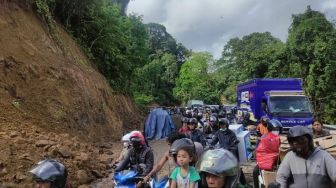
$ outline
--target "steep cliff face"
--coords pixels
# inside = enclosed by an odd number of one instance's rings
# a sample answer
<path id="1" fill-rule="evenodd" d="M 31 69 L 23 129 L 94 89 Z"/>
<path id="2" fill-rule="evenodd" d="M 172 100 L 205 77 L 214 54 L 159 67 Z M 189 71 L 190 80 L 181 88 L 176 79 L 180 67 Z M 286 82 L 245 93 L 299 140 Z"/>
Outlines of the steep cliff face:
<path id="1" fill-rule="evenodd" d="M 51 36 L 45 23 L 31 10 L 23 5 L 19 5 L 13 1 L 0 1 L 0 138 L 1 142 L 0 151 L 8 150 L 7 154 L 0 155 L 0 185 L 1 178 L 9 181 L 17 170 L 24 171 L 40 158 L 52 152 L 49 147 L 38 148 L 36 142 L 40 140 L 48 140 L 54 143 L 49 146 L 59 147 L 68 145 L 68 150 L 75 152 L 69 159 L 74 159 L 78 152 L 84 151 L 86 147 L 79 145 L 84 142 L 88 144 L 107 142 L 120 138 L 124 128 L 140 129 L 141 117 L 129 97 L 114 93 L 103 76 L 97 72 L 71 37 L 65 32 L 63 28 L 57 25 L 54 38 Z M 71 139 L 80 146 L 71 149 L 71 144 L 66 144 L 62 141 L 71 143 Z M 25 154 L 29 155 L 31 160 L 23 160 L 18 157 Z M 92 144 L 92 153 L 97 152 Z M 72 160 L 66 162 L 71 166 Z M 79 169 L 74 165 L 73 170 Z M 98 151 L 97 156 L 103 153 Z M 17 141 L 18 137 L 22 141 Z M 18 163 L 13 166 L 8 165 Z M 11 162 L 5 161 L 10 159 Z M 5 172 L 1 172 L 5 168 Z"/>

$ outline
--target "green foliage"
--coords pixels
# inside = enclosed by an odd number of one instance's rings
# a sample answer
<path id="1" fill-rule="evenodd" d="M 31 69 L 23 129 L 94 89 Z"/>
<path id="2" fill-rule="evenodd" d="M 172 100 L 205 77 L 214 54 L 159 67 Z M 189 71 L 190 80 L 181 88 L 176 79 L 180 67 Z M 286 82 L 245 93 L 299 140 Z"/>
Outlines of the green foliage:
<path id="1" fill-rule="evenodd" d="M 55 30 L 55 22 L 53 18 L 49 7 L 54 7 L 52 6 L 56 3 L 55 2 L 54 0 L 34 0 L 33 3 L 33 7 L 38 14 L 46 21 L 49 31 L 53 37 L 60 45 L 60 42 Z"/>
<path id="2" fill-rule="evenodd" d="M 131 90 L 132 90 L 135 97 L 140 96 L 144 98 L 143 96 L 148 96 L 152 97 L 150 102 L 155 102 L 162 105 L 167 105 L 176 104 L 176 100 L 172 94 L 172 90 L 175 85 L 175 81 L 178 74 L 178 71 L 175 57 L 173 55 L 166 53 L 161 58 L 157 58 L 142 67 L 138 68 L 134 71 Z"/>
<path id="3" fill-rule="evenodd" d="M 149 41 L 150 53 L 152 58 L 155 58 L 160 57 L 166 53 L 169 53 L 174 55 L 177 61 L 177 64 L 180 65 L 183 63 L 190 54 L 188 50 L 180 43 L 177 44 L 175 39 L 167 32 L 165 27 L 162 25 L 155 23 L 154 23 L 147 24 L 147 26 L 150 36 Z"/>
<path id="4" fill-rule="evenodd" d="M 284 51 L 285 47 L 283 43 L 278 39 L 274 38 L 268 31 L 264 33 L 253 33 L 242 38 L 243 39 L 235 38 L 231 39 L 225 46 L 221 57 L 215 64 L 215 69 L 214 76 L 221 87 L 219 88 L 222 95 L 228 103 L 234 103 L 236 99 L 236 85 L 248 79 L 253 78 L 274 77 L 279 76 L 277 77 L 285 76 L 280 73 L 278 69 L 286 69 L 286 56 Z"/>
<path id="5" fill-rule="evenodd" d="M 290 61 L 296 66 L 297 75 L 301 75 L 304 80 L 304 84 L 306 92 L 311 98 L 317 116 L 321 117 L 323 113 L 320 108 L 320 102 L 326 103 L 326 119 L 335 123 L 335 117 L 332 117 L 336 106 L 333 101 L 336 101 L 335 94 L 336 90 L 334 86 L 335 82 L 334 75 L 336 68 L 336 62 L 335 49 L 336 45 L 335 38 L 335 29 L 332 23 L 329 22 L 322 13 L 311 10 L 309 6 L 303 14 L 293 15 L 293 22 L 290 28 L 287 43 L 287 47 Z"/>
<path id="6" fill-rule="evenodd" d="M 134 100 L 137 105 L 141 107 L 145 107 L 145 106 L 150 104 L 154 102 L 155 102 L 154 99 L 154 97 L 150 95 L 146 95 L 142 93 L 136 92 L 134 94 Z"/>
<path id="7" fill-rule="evenodd" d="M 176 82 L 176 86 L 174 89 L 174 96 L 182 100 L 185 104 L 188 100 L 195 99 L 199 99 L 203 100 L 207 103 L 218 103 L 220 100 L 219 92 L 217 90 L 217 84 L 215 80 L 214 80 L 209 72 L 209 65 L 213 60 L 212 56 L 206 52 L 201 52 L 197 53 L 193 53 L 189 59 L 182 65 L 179 76 Z"/>

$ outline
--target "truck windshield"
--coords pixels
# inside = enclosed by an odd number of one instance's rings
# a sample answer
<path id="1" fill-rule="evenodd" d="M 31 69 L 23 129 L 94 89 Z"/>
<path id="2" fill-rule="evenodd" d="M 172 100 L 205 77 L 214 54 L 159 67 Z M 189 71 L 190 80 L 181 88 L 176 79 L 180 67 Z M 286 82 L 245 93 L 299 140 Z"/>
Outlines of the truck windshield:
<path id="1" fill-rule="evenodd" d="M 269 100 L 269 109 L 272 114 L 280 116 L 309 116 L 312 114 L 312 110 L 308 99 L 306 96 L 271 96 Z"/>

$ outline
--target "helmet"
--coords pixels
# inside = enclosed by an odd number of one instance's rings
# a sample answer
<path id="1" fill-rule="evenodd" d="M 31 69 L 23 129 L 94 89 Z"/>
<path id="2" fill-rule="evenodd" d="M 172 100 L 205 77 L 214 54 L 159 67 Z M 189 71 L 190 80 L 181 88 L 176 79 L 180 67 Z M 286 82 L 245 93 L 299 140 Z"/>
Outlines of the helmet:
<path id="1" fill-rule="evenodd" d="M 129 142 L 130 140 L 130 133 L 125 134 L 122 138 L 122 142 Z"/>
<path id="2" fill-rule="evenodd" d="M 271 131 L 277 129 L 275 130 L 279 130 L 283 127 L 282 126 L 281 122 L 275 119 L 270 120 L 268 119 L 266 120 L 267 128 L 270 132 Z"/>
<path id="3" fill-rule="evenodd" d="M 202 112 L 198 112 L 197 117 L 199 120 L 203 118 L 203 113 Z"/>
<path id="4" fill-rule="evenodd" d="M 50 182 L 55 188 L 64 188 L 66 184 L 67 176 L 68 175 L 65 166 L 56 160 L 52 159 L 48 159 L 40 161 L 31 171 L 29 172 L 33 174 L 33 180 L 38 181 Z"/>
<path id="5" fill-rule="evenodd" d="M 220 118 L 218 122 L 219 125 L 226 125 L 227 129 L 229 126 L 229 120 L 226 118 Z"/>
<path id="6" fill-rule="evenodd" d="M 202 184 L 205 185 L 206 183 L 205 178 L 205 174 L 203 173 L 208 173 L 221 177 L 225 177 L 226 179 L 225 187 L 235 187 L 238 182 L 240 174 L 240 171 L 238 162 L 236 158 L 230 151 L 223 149 L 216 149 L 212 150 L 209 150 L 204 153 L 198 161 L 196 165 L 197 172 L 198 171 L 199 171 L 202 177 Z"/>
<path id="7" fill-rule="evenodd" d="M 181 121 L 183 122 L 181 123 L 188 123 L 189 119 L 190 118 L 184 117 L 183 117 Z"/>
<path id="8" fill-rule="evenodd" d="M 209 120 L 211 122 L 216 122 L 217 120 L 218 119 L 214 116 L 211 116 Z"/>
<path id="9" fill-rule="evenodd" d="M 197 125 L 198 122 L 196 118 L 190 118 L 189 120 L 189 124 L 196 125 Z"/>
<path id="10" fill-rule="evenodd" d="M 130 141 L 132 145 L 136 147 L 141 145 L 143 146 L 145 145 L 145 141 L 144 137 L 140 131 L 132 131 L 130 134 Z"/>
<path id="11" fill-rule="evenodd" d="M 179 149 L 184 148 L 188 148 L 192 150 L 194 154 L 195 152 L 195 146 L 192 140 L 188 138 L 180 138 L 182 139 L 175 140 L 171 146 L 169 152 L 172 155 L 176 155 Z"/>
<path id="12" fill-rule="evenodd" d="M 306 135 L 312 142 L 313 138 L 313 134 L 312 131 L 308 128 L 303 126 L 295 126 L 291 128 L 290 128 L 287 135 L 288 142 L 291 142 L 293 138 L 302 136 Z"/>

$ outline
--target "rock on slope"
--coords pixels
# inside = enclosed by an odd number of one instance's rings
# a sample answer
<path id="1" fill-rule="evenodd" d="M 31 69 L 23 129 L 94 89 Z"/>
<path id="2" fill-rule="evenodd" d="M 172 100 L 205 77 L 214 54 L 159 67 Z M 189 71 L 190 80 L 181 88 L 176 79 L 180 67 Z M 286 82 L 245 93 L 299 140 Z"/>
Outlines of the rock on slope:
<path id="1" fill-rule="evenodd" d="M 112 141 L 120 138 L 123 128 L 140 128 L 140 115 L 129 97 L 114 93 L 103 76 L 96 71 L 74 41 L 67 34 L 59 25 L 56 32 L 59 41 L 55 42 L 51 36 L 45 23 L 26 5 L 21 5 L 15 1 L 1 0 L 0 5 L 0 152 L 0 185 L 5 182 L 14 182 L 10 185 L 21 187 L 25 185 L 30 186 L 27 171 L 36 162 L 46 156 L 55 157 L 68 165 L 70 172 L 70 177 L 75 185 L 86 183 L 81 177 L 76 177 L 76 173 L 83 175 L 82 170 L 88 175 L 88 182 L 102 175 L 106 175 L 106 164 L 111 160 L 112 154 Z"/>

